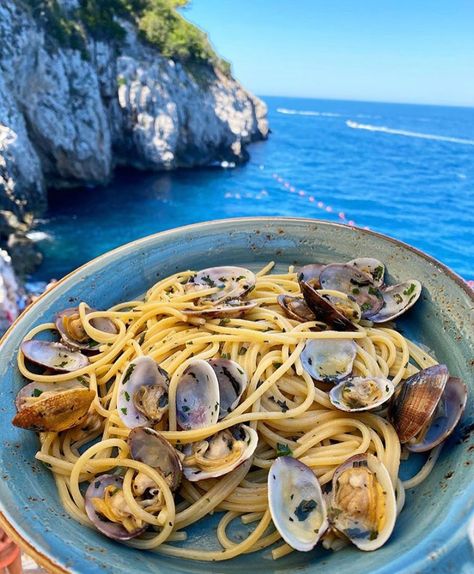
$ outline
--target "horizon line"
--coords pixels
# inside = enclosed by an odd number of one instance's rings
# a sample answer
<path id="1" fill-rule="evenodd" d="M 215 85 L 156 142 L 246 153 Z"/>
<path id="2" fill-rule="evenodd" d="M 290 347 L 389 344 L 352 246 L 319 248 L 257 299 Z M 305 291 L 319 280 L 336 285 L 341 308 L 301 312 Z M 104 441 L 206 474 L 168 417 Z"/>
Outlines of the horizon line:
<path id="1" fill-rule="evenodd" d="M 255 94 L 260 98 L 278 98 L 299 99 L 323 101 L 348 102 L 371 103 L 379 104 L 402 105 L 421 106 L 442 107 L 453 108 L 474 109 L 474 104 L 457 104 L 418 102 L 374 100 L 326 97 L 304 96 L 300 96 L 276 94 L 259 94 Z"/>

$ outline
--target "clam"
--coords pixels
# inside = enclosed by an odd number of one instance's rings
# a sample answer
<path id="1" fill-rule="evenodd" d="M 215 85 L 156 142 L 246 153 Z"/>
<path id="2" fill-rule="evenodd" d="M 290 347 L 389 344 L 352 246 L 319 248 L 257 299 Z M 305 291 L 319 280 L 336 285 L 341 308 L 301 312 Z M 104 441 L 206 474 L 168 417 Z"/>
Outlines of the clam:
<path id="1" fill-rule="evenodd" d="M 271 466 L 268 476 L 268 498 L 270 511 L 274 525 L 284 540 L 293 548 L 300 551 L 310 551 L 317 543 L 328 527 L 328 522 L 326 506 L 319 482 L 311 468 L 295 458 L 284 456 L 276 459 Z"/>
<path id="2" fill-rule="evenodd" d="M 351 374 L 357 350 L 357 347 L 353 340 L 333 339 L 313 339 L 307 341 L 300 356 L 302 366 L 307 373 L 314 379 L 326 382 L 336 383 L 341 381 Z"/>
<path id="3" fill-rule="evenodd" d="M 211 306 L 205 306 L 201 308 L 184 309 L 183 313 L 189 316 L 198 316 L 205 317 L 209 319 L 228 317 L 239 317 L 256 307 L 257 303 L 253 301 L 248 301 L 237 299 L 231 299 L 217 305 Z"/>
<path id="4" fill-rule="evenodd" d="M 48 383 L 32 382 L 21 389 L 16 398 L 16 406 L 18 411 L 12 422 L 17 427 L 40 432 L 45 431 L 60 432 L 80 425 L 87 417 L 90 406 L 95 396 L 95 392 L 85 387 L 78 379 L 61 383 Z"/>
<path id="5" fill-rule="evenodd" d="M 67 347 L 60 343 L 56 343 L 38 340 L 28 340 L 21 343 L 21 350 L 27 359 L 35 363 L 60 372 L 72 372 L 86 367 L 89 363 L 89 359 L 78 351 L 72 351 Z"/>
<path id="6" fill-rule="evenodd" d="M 456 377 L 449 377 L 443 393 L 435 411 L 431 419 L 424 432 L 416 438 L 415 442 L 410 442 L 405 444 L 406 448 L 413 452 L 425 452 L 432 449 L 443 441 L 451 434 L 458 423 L 464 411 L 467 400 L 467 387 L 461 379 Z"/>
<path id="7" fill-rule="evenodd" d="M 417 452 L 424 452 L 439 444 L 448 437 L 458 422 L 464 410 L 467 398 L 467 392 L 466 387 L 462 381 L 454 377 L 450 378 L 446 365 L 436 365 L 420 371 L 407 379 L 399 386 L 389 409 L 389 416 L 399 437 L 400 441 L 409 450 Z"/>
<path id="8" fill-rule="evenodd" d="M 331 402 L 337 409 L 349 412 L 354 412 L 370 410 L 377 408 L 390 399 L 394 392 L 394 385 L 390 380 L 382 377 L 354 377 L 340 383 L 331 389 L 329 393 L 329 397 Z"/>
<path id="9" fill-rule="evenodd" d="M 353 322 L 359 321 L 361 317 L 361 311 L 359 307 L 355 302 L 326 294 L 322 295 L 317 291 L 311 283 L 301 281 L 300 286 L 306 303 L 318 319 L 324 322 L 331 328 L 344 331 L 349 330 L 354 330 Z"/>
<path id="10" fill-rule="evenodd" d="M 99 349 L 100 343 L 91 339 L 84 329 L 77 308 L 69 308 L 57 313 L 56 326 L 61 336 L 62 341 L 67 345 L 74 349 L 94 351 Z M 95 318 L 91 320 L 91 325 L 95 328 L 105 333 L 116 334 L 118 330 L 112 320 L 106 318 Z M 90 308 L 86 310 L 86 315 L 96 310 Z"/>
<path id="11" fill-rule="evenodd" d="M 185 430 L 191 430 L 206 427 L 217 423 L 219 415 L 219 384 L 214 370 L 208 362 L 200 359 L 194 359 L 184 371 L 176 387 L 176 411 L 177 421 L 180 427 Z"/>
<path id="12" fill-rule="evenodd" d="M 201 301 L 219 302 L 231 299 L 239 299 L 255 287 L 256 281 L 256 277 L 254 273 L 246 268 L 231 266 L 222 266 L 203 269 L 190 278 L 185 287 L 188 292 L 212 288 L 218 288 L 217 292 L 202 298 Z"/>
<path id="13" fill-rule="evenodd" d="M 299 269 L 298 274 L 298 281 L 301 282 L 303 281 L 308 282 L 310 281 L 319 288 L 319 279 L 321 271 L 325 266 L 324 264 L 315 263 L 313 264 L 309 264 L 304 266 Z"/>
<path id="14" fill-rule="evenodd" d="M 217 378 L 219 390 L 219 419 L 223 418 L 233 410 L 238 404 L 248 384 L 248 378 L 244 370 L 235 361 L 224 359 L 213 359 L 208 361 L 214 371 Z"/>
<path id="15" fill-rule="evenodd" d="M 147 525 L 135 518 L 128 507 L 123 494 L 123 477 L 115 475 L 105 474 L 94 479 L 90 484 L 85 494 L 85 509 L 88 517 L 96 528 L 111 539 L 123 541 L 129 540 L 139 535 L 146 530 Z"/>
<path id="16" fill-rule="evenodd" d="M 372 279 L 373 285 L 379 287 L 384 284 L 385 267 L 383 263 L 378 260 L 374 258 L 365 257 L 362 257 L 351 260 L 346 264 L 352 266 L 365 273 L 371 275 Z"/>
<path id="17" fill-rule="evenodd" d="M 316 317 L 312 310 L 311 310 L 303 297 L 292 296 L 282 294 L 277 297 L 277 302 L 289 318 L 300 322 L 315 321 Z"/>
<path id="18" fill-rule="evenodd" d="M 332 527 L 347 538 L 360 549 L 366 551 L 372 551 L 382 546 L 389 538 L 393 530 L 397 513 L 395 496 L 393 486 L 387 470 L 384 466 L 373 454 L 359 454 L 350 458 L 337 468 L 334 474 L 332 482 L 332 490 L 329 496 L 328 508 L 329 520 Z"/>
<path id="19" fill-rule="evenodd" d="M 119 391 L 117 401 L 117 408 L 119 416 L 124 424 L 130 428 L 158 424 L 168 409 L 168 397 L 169 375 L 151 357 L 143 356 L 132 360 L 123 372 L 119 386 Z"/>
<path id="20" fill-rule="evenodd" d="M 160 472 L 166 480 L 172 491 L 174 491 L 179 487 L 182 476 L 182 464 L 177 450 L 158 432 L 150 428 L 135 428 L 130 431 L 127 441 L 130 449 L 130 454 L 133 459 L 144 463 Z"/>
<path id="21" fill-rule="evenodd" d="M 383 307 L 376 313 L 370 315 L 370 320 L 375 323 L 381 323 L 392 320 L 399 316 L 413 306 L 421 295 L 422 287 L 420 282 L 416 280 L 410 280 L 402 283 L 384 288 L 382 292 L 383 302 Z"/>
<path id="22" fill-rule="evenodd" d="M 322 288 L 341 291 L 351 297 L 360 307 L 363 318 L 369 318 L 379 312 L 384 303 L 382 293 L 378 287 L 374 285 L 372 275 L 361 271 L 353 265 L 335 264 L 331 264 L 324 267 L 320 274 L 320 283 Z"/>
<path id="23" fill-rule="evenodd" d="M 258 444 L 258 434 L 254 429 L 246 425 L 241 424 L 225 429 L 202 441 L 186 445 L 183 450 L 185 457 L 183 461 L 183 471 L 186 478 L 192 482 L 220 476 L 228 473 L 252 456 Z"/>

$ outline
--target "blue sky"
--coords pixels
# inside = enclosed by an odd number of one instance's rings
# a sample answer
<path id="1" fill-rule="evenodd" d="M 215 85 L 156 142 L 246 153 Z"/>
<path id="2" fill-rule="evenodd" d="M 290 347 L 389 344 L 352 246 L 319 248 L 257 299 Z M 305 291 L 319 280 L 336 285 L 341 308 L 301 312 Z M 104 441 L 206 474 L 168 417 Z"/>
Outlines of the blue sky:
<path id="1" fill-rule="evenodd" d="M 184 13 L 187 17 L 209 33 L 210 38 L 217 51 L 232 62 L 234 73 L 248 88 L 258 94 L 306 97 L 474 106 L 474 0 L 194 0 Z"/>

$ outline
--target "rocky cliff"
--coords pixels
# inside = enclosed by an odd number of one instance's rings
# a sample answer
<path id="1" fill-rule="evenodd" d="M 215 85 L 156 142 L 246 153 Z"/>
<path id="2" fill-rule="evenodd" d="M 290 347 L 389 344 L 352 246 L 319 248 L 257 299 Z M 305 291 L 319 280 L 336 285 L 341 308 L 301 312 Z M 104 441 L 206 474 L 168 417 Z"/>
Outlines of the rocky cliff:
<path id="1" fill-rule="evenodd" d="M 36 0 L 1 0 L 0 10 L 0 245 L 7 246 L 17 267 L 21 262 L 22 249 L 29 248 L 26 232 L 34 215 L 41 213 L 47 202 L 46 188 L 105 184 L 110 178 L 116 165 L 158 170 L 207 165 L 225 160 L 238 162 L 246 159 L 245 144 L 267 136 L 266 109 L 263 103 L 244 89 L 236 80 L 213 65 L 199 65 L 193 69 L 176 59 L 166 57 L 140 34 L 133 18 L 113 17 L 121 31 L 120 41 L 95 38 L 74 18 L 80 8 L 79 0 L 49 0 L 49 4 Z M 80 46 L 60 42 L 52 34 L 52 24 L 42 6 L 54 5 L 58 22 L 78 27 L 84 40 Z M 28 265 L 20 271 L 28 273 Z"/>

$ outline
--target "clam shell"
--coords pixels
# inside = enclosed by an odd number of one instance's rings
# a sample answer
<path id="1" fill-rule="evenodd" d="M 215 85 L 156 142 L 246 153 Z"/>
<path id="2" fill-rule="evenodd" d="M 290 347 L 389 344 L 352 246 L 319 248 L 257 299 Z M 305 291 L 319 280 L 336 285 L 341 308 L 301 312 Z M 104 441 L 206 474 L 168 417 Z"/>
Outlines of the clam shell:
<path id="1" fill-rule="evenodd" d="M 355 377 L 342 382 L 331 389 L 329 393 L 329 397 L 331 402 L 337 409 L 348 412 L 356 412 L 372 410 L 377 408 L 389 400 L 395 390 L 393 383 L 388 379 L 381 377 Z M 381 396 L 377 397 L 371 395 L 370 383 L 375 383 Z"/>
<path id="2" fill-rule="evenodd" d="M 313 379 L 331 383 L 340 382 L 352 373 L 353 363 L 356 357 L 357 347 L 353 340 L 333 339 L 313 339 L 308 340 L 300 356 L 301 362 L 304 369 Z"/>
<path id="3" fill-rule="evenodd" d="M 374 286 L 382 286 L 384 282 L 385 268 L 384 264 L 375 258 L 363 257 L 353 259 L 346 264 L 352 266 L 365 273 L 371 275 Z"/>
<path id="4" fill-rule="evenodd" d="M 228 299 L 236 299 L 240 298 L 256 286 L 256 277 L 254 273 L 246 268 L 233 266 L 222 266 L 203 269 L 190 278 L 186 286 L 186 291 L 197 291 L 214 287 L 220 289 L 216 293 L 206 296 L 204 300 L 215 302 L 224 301 Z"/>
<path id="5" fill-rule="evenodd" d="M 180 427 L 185 430 L 189 430 L 207 427 L 217 423 L 219 415 L 219 386 L 216 374 L 209 363 L 200 359 L 196 359 L 190 363 L 183 373 L 176 387 L 176 411 L 177 421 Z"/>
<path id="6" fill-rule="evenodd" d="M 318 320 L 325 322 L 330 328 L 340 331 L 354 330 L 354 324 L 343 314 L 327 299 L 319 294 L 310 283 L 303 281 L 300 284 L 301 290 L 306 303 Z"/>
<path id="7" fill-rule="evenodd" d="M 25 403 L 25 399 L 32 397 L 40 397 L 44 392 L 53 391 L 64 391 L 78 388 L 81 389 L 86 388 L 84 383 L 85 379 L 81 381 L 77 378 L 72 380 L 55 383 L 33 382 L 30 383 L 21 388 L 15 399 L 15 404 L 18 411 L 22 409 Z"/>
<path id="8" fill-rule="evenodd" d="M 245 372 L 239 364 L 234 361 L 225 359 L 213 359 L 208 361 L 216 375 L 218 383 L 220 400 L 219 401 L 219 419 L 223 418 L 231 412 L 238 404 L 242 395 L 247 387 L 248 383 L 248 378 Z"/>
<path id="9" fill-rule="evenodd" d="M 394 527 L 397 513 L 394 489 L 388 472 L 384 465 L 372 454 L 359 454 L 350 458 L 337 468 L 334 474 L 332 482 L 332 490 L 329 497 L 329 520 L 332 527 L 345 536 L 362 551 L 373 551 L 382 546 L 389 539 Z M 384 497 L 385 521 L 380 531 L 373 531 L 369 525 L 363 520 L 362 513 L 364 509 L 364 495 L 360 494 L 360 504 L 358 500 L 357 491 L 363 492 L 366 486 L 365 481 L 361 483 L 355 478 L 345 485 L 346 489 L 352 487 L 354 493 L 350 497 L 347 490 L 341 500 L 338 496 L 340 485 L 340 480 L 346 471 L 353 469 L 356 471 L 361 468 L 365 468 L 373 474 L 375 481 L 381 486 L 381 493 Z"/>
<path id="10" fill-rule="evenodd" d="M 414 305 L 421 295 L 422 287 L 420 282 L 416 280 L 410 280 L 399 284 L 387 287 L 382 291 L 383 301 L 383 307 L 377 313 L 373 314 L 368 318 L 375 323 L 383 323 L 394 319 L 404 313 Z"/>
<path id="11" fill-rule="evenodd" d="M 151 420 L 138 410 L 134 401 L 135 394 L 144 386 L 150 387 L 155 385 L 163 387 L 166 391 L 163 397 L 166 397 L 166 404 L 163 405 L 163 410 L 166 411 L 167 401 L 167 392 L 169 381 L 168 374 L 150 357 L 145 356 L 134 359 L 123 372 L 119 385 L 119 391 L 117 401 L 117 408 L 118 414 L 124 424 L 129 428 L 133 428 L 143 426 L 148 426 L 156 421 Z"/>
<path id="12" fill-rule="evenodd" d="M 211 478 L 222 476 L 230 472 L 236 468 L 251 457 L 254 453 L 258 444 L 258 435 L 256 431 L 249 426 L 241 424 L 219 432 L 213 437 L 208 437 L 207 441 L 212 440 L 215 436 L 217 438 L 227 431 L 232 433 L 236 439 L 245 441 L 247 445 L 238 458 L 221 468 L 208 470 L 195 466 L 188 466 L 184 465 L 183 472 L 187 480 L 194 482 Z M 192 445 L 186 445 L 183 452 L 187 455 L 191 454 L 192 450 Z M 221 443 L 227 446 L 227 441 L 225 440 Z M 222 456 L 225 456 L 225 451 Z"/>
<path id="13" fill-rule="evenodd" d="M 21 343 L 21 350 L 26 358 L 35 363 L 60 372 L 72 372 L 86 367 L 89 363 L 89 358 L 76 351 L 72 351 L 67 347 L 61 344 L 38 340 L 28 340 Z"/>
<path id="14" fill-rule="evenodd" d="M 407 442 L 404 447 L 413 452 L 425 452 L 433 448 L 442 442 L 451 434 L 458 423 L 465 409 L 467 398 L 467 387 L 461 379 L 456 377 L 449 377 L 442 396 L 437 408 L 434 414 L 430 425 L 426 433 L 421 441 L 415 443 Z"/>
<path id="15" fill-rule="evenodd" d="M 57 314 L 56 322 L 56 326 L 63 342 L 68 346 L 74 349 L 89 351 L 97 351 L 102 344 L 91 340 L 85 343 L 83 342 L 77 341 L 69 337 L 64 327 L 63 318 L 65 316 L 69 316 L 78 313 L 78 308 L 67 308 Z M 115 334 L 117 333 L 117 329 L 114 323 L 110 319 L 104 318 L 96 318 L 91 320 L 92 326 L 97 329 L 106 333 Z M 90 308 L 86 310 L 86 314 L 96 311 L 96 310 Z"/>
<path id="16" fill-rule="evenodd" d="M 284 311 L 287 316 L 291 319 L 302 322 L 315 321 L 316 317 L 312 310 L 309 307 L 303 297 L 298 297 L 282 294 L 277 297 L 277 302 Z"/>
<path id="17" fill-rule="evenodd" d="M 268 498 L 270 511 L 274 525 L 284 540 L 294 549 L 305 552 L 313 549 L 328 527 L 327 511 L 325 502 L 318 479 L 312 470 L 302 462 L 292 457 L 278 457 L 273 463 L 268 473 Z"/>
<path id="18" fill-rule="evenodd" d="M 41 432 L 49 431 L 56 432 L 60 432 L 79 425 L 86 417 L 91 404 L 95 396 L 95 392 L 85 388 L 73 388 L 69 390 L 61 390 L 46 398 L 42 399 L 40 394 L 37 401 L 27 406 L 23 406 L 13 419 L 12 422 L 15 426 L 26 429 Z"/>
<path id="19" fill-rule="evenodd" d="M 176 449 L 158 432 L 150 428 L 135 428 L 130 431 L 127 441 L 130 449 L 131 457 L 135 460 L 142 462 L 159 471 L 168 482 L 172 491 L 174 491 L 179 487 L 182 476 L 182 464 Z"/>
<path id="20" fill-rule="evenodd" d="M 443 393 L 449 376 L 448 370 L 445 365 L 440 364 L 422 370 L 405 380 L 398 387 L 389 409 L 389 416 L 402 444 L 407 443 L 417 436 L 429 422 L 432 418 Z"/>
<path id="21" fill-rule="evenodd" d="M 298 281 L 300 282 L 304 281 L 307 282 L 311 281 L 318 289 L 319 287 L 319 279 L 321 271 L 325 266 L 325 264 L 314 263 L 310 264 L 304 266 L 299 269 L 298 274 Z"/>
<path id="22" fill-rule="evenodd" d="M 361 271 L 352 265 L 336 264 L 329 264 L 320 272 L 320 284 L 323 289 L 339 290 L 354 299 L 361 308 L 362 318 L 369 318 L 379 312 L 384 303 L 383 297 L 381 291 L 373 282 L 372 275 Z"/>
<path id="23" fill-rule="evenodd" d="M 245 301 L 238 299 L 230 299 L 216 306 L 199 309 L 187 309 L 183 310 L 183 314 L 190 316 L 200 316 L 208 319 L 230 317 L 239 317 L 256 307 L 257 303 L 253 301 Z"/>
<path id="24" fill-rule="evenodd" d="M 102 498 L 106 487 L 113 485 L 118 488 L 122 488 L 123 482 L 123 478 L 116 475 L 104 474 L 94 479 L 89 485 L 85 494 L 85 508 L 87 515 L 97 530 L 104 534 L 111 539 L 122 541 L 126 541 L 136 537 L 146 530 L 146 526 L 140 528 L 133 532 L 128 532 L 121 524 L 112 522 L 106 519 L 101 518 L 95 509 L 92 502 L 92 498 Z"/>

